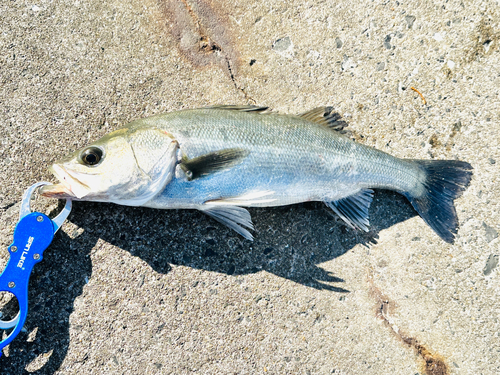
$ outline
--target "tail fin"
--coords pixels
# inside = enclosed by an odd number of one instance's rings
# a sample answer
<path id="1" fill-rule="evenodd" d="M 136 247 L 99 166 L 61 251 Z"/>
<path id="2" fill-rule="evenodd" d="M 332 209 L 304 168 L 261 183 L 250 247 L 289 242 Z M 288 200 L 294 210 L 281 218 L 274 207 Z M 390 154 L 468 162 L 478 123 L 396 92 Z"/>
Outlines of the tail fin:
<path id="1" fill-rule="evenodd" d="M 421 166 L 426 173 L 426 179 L 424 183 L 425 189 L 425 193 L 418 197 L 411 196 L 409 193 L 405 194 L 415 209 L 426 223 L 445 241 L 449 243 L 453 243 L 458 226 L 458 221 L 456 212 L 453 201 L 462 195 L 462 193 L 467 187 L 472 176 L 472 167 L 469 163 L 461 161 L 449 160 L 438 161 L 436 160 L 412 160 Z"/>

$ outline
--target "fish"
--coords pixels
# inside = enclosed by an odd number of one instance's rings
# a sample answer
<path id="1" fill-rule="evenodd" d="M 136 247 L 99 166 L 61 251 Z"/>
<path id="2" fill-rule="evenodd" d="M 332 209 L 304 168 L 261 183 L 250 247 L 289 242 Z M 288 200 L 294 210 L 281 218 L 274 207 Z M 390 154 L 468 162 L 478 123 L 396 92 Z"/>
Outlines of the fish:
<path id="1" fill-rule="evenodd" d="M 472 177 L 472 166 L 468 162 L 456 160 L 431 160 L 403 159 L 354 141 L 345 134 L 347 124 L 332 107 L 319 107 L 298 115 L 274 113 L 266 107 L 252 106 L 221 105 L 176 111 L 136 120 L 56 162 L 49 169 L 60 182 L 42 187 L 40 193 L 47 197 L 85 201 L 109 202 L 121 205 L 149 207 L 159 209 L 197 209 L 229 227 L 248 240 L 253 240 L 253 224 L 247 207 L 266 207 L 290 205 L 310 201 L 322 201 L 350 227 L 369 232 L 369 209 L 375 189 L 385 189 L 395 191 L 405 196 L 424 221 L 446 242 L 453 243 L 458 230 L 458 220 L 454 202 L 467 188 Z"/>

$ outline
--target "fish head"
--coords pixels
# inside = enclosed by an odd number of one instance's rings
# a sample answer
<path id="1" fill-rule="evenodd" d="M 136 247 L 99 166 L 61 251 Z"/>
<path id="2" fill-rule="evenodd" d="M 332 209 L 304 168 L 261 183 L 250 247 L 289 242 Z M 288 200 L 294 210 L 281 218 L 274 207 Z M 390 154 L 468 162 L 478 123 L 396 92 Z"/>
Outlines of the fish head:
<path id="1" fill-rule="evenodd" d="M 47 197 L 88 201 L 110 202 L 132 206 L 141 206 L 162 191 L 171 180 L 176 166 L 178 145 L 172 135 L 160 129 L 152 128 L 128 128 L 120 129 L 107 135 L 95 142 L 71 154 L 52 165 L 49 169 L 59 181 L 59 184 L 42 186 L 40 193 Z"/>

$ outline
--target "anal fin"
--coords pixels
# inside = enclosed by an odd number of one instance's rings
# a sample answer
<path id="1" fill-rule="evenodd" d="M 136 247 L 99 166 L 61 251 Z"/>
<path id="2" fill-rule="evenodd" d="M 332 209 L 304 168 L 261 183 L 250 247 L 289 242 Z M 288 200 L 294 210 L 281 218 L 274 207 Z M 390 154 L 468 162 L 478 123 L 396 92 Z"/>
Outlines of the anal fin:
<path id="1" fill-rule="evenodd" d="M 246 228 L 253 230 L 254 228 L 251 219 L 250 213 L 244 208 L 237 206 L 224 206 L 205 204 L 200 210 L 211 217 L 235 231 L 246 239 L 253 241 L 253 236 Z"/>
<path id="2" fill-rule="evenodd" d="M 329 207 L 352 228 L 358 228 L 368 233 L 369 219 L 369 208 L 373 198 L 373 190 L 369 189 L 364 189 L 353 195 L 331 202 L 325 202 L 328 207 Z"/>

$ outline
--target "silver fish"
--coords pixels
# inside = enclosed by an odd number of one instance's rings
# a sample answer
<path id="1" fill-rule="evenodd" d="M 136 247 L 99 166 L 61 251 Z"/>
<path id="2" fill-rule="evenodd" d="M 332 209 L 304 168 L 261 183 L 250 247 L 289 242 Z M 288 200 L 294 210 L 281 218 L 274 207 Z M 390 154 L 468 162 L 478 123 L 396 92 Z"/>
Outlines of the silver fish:
<path id="1" fill-rule="evenodd" d="M 231 228 L 247 239 L 253 238 L 248 229 L 253 229 L 250 213 L 243 207 L 262 207 L 287 205 L 308 201 L 323 201 L 350 226 L 368 231 L 368 212 L 374 188 L 387 189 L 399 192 L 407 198 L 426 223 L 445 241 L 453 243 L 458 223 L 453 201 L 468 187 L 472 174 L 472 166 L 467 162 L 452 160 L 423 160 L 401 159 L 353 141 L 341 133 L 346 124 L 330 107 L 321 107 L 300 115 L 284 115 L 267 112 L 265 107 L 243 106 L 216 106 L 168 113 L 134 121 L 54 164 L 50 169 L 61 183 L 42 187 L 42 194 L 50 197 L 89 201 L 112 202 L 117 204 L 167 209 L 198 209 Z"/>

